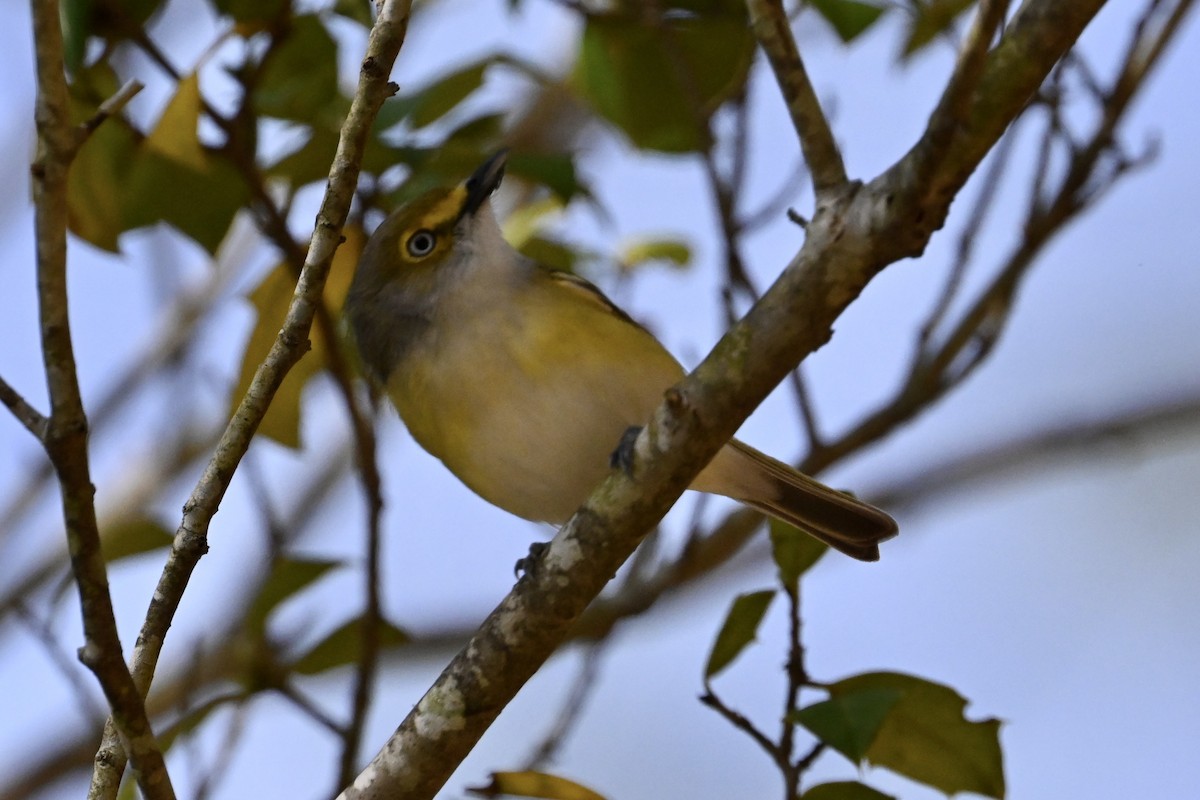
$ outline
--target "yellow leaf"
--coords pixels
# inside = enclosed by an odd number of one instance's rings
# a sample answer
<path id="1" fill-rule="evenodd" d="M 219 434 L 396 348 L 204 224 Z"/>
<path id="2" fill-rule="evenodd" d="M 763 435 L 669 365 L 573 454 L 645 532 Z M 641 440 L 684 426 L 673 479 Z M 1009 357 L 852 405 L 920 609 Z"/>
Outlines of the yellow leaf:
<path id="1" fill-rule="evenodd" d="M 493 797 L 504 795 L 520 797 L 543 798 L 549 800 L 606 800 L 603 796 L 577 783 L 561 777 L 534 771 L 500 772 L 492 773 L 492 782 L 488 786 L 468 789 L 470 793 L 484 797 Z"/>
<path id="2" fill-rule="evenodd" d="M 523 206 L 513 211 L 504 222 L 503 229 L 505 239 L 516 249 L 520 249 L 545 227 L 549 219 L 560 214 L 564 207 L 564 203 L 556 197 L 552 196 Z"/>
<path id="3" fill-rule="evenodd" d="M 198 124 L 201 102 L 197 73 L 192 73 L 180 80 L 176 93 L 164 110 L 157 124 L 144 143 L 146 148 L 204 173 L 208 168 L 207 157 L 198 137 Z"/>
<path id="4" fill-rule="evenodd" d="M 249 387 L 259 365 L 267 356 L 283 323 L 294 293 L 296 278 L 289 264 L 281 263 L 276 265 L 250 294 L 249 299 L 258 312 L 258 318 L 245 347 L 239 378 L 231 398 L 231 411 L 235 409 Z M 327 366 L 327 338 L 318 328 L 319 323 L 315 323 L 311 336 L 312 348 L 291 370 L 276 394 L 257 432 L 288 447 L 300 448 L 299 430 L 301 394 L 308 381 Z M 348 292 L 359 256 L 365 243 L 365 233 L 358 225 L 347 225 L 343 232 L 345 239 L 336 252 L 324 292 L 325 307 L 330 310 L 330 317 L 335 320 Z"/>

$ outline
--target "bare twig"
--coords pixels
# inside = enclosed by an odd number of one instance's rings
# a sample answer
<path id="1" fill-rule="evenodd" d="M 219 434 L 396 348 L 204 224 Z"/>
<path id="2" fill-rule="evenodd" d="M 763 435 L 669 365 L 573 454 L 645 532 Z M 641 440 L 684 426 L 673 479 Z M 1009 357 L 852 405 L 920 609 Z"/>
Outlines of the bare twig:
<path id="1" fill-rule="evenodd" d="M 959 233 L 955 256 L 941 294 L 918 334 L 917 358 L 924 356 L 932 339 L 951 307 L 958 294 L 975 251 L 975 246 L 979 239 L 979 234 L 997 196 L 1002 177 L 1007 171 L 1016 138 L 1010 130 L 1000 141 L 991 157 L 991 161 L 964 227 Z"/>
<path id="2" fill-rule="evenodd" d="M 344 397 L 354 429 L 358 474 L 367 506 L 366 545 L 366 561 L 364 573 L 365 607 L 360 622 L 360 649 L 355 681 L 351 719 L 343 734 L 343 746 L 337 790 L 349 783 L 357 772 L 359 752 L 378 665 L 380 644 L 379 629 L 382 619 L 379 585 L 380 577 L 381 524 L 383 505 L 381 482 L 377 464 L 376 443 L 373 430 L 358 407 L 352 392 L 346 391 Z M 346 386 L 350 386 L 348 374 L 342 374 Z"/>
<path id="3" fill-rule="evenodd" d="M 809 461 L 821 467 L 829 457 L 837 458 L 859 449 L 932 406 L 934 402 L 968 377 L 986 358 L 1005 327 L 1015 294 L 1037 257 L 1052 240 L 1131 169 L 1141 165 L 1142 160 L 1117 159 L 1115 166 L 1104 174 L 1098 168 L 1105 158 L 1120 147 L 1115 132 L 1137 91 L 1193 3 L 1185 0 L 1174 7 L 1162 25 L 1138 24 L 1112 88 L 1102 95 L 1101 115 L 1086 143 L 1068 145 L 1069 161 L 1053 192 L 1045 188 L 1046 177 L 1040 172 L 1033 176 L 1033 194 L 1049 196 L 1031 198 L 1022 239 L 986 286 L 936 345 L 926 341 L 903 386 L 886 402 L 840 438 L 811 453 Z M 1053 123 L 1047 129 L 1040 152 L 1049 153 L 1060 131 Z M 1038 16 L 1046 11 L 1028 3 L 1021 11 Z M 1157 13 L 1157 2 L 1147 8 L 1145 20 Z M 1058 112 L 1053 98 L 1049 102 L 1052 121 Z M 1142 57 L 1146 53 L 1154 55 L 1149 61 Z M 1076 6 L 1063 7 L 1073 14 Z"/>
<path id="4" fill-rule="evenodd" d="M 700 702 L 715 711 L 735 728 L 745 733 L 768 754 L 780 769 L 786 773 L 792 766 L 784 759 L 776 743 L 760 730 L 745 716 L 727 705 L 712 691 L 710 687 L 706 687 L 706 692 L 699 697 Z"/>
<path id="5" fill-rule="evenodd" d="M 116 93 L 102 103 L 95 113 L 77 127 L 75 146 L 77 150 L 98 127 L 111 117 L 119 113 L 144 87 L 142 83 L 134 79 L 130 79 L 118 89 Z"/>
<path id="6" fill-rule="evenodd" d="M 0 401 L 11 411 L 13 415 L 39 442 L 43 441 L 46 434 L 47 419 L 27 402 L 22 395 L 0 376 Z"/>
<path id="7" fill-rule="evenodd" d="M 95 724 L 107 717 L 107 709 L 98 703 L 90 685 L 84 679 L 84 674 L 79 671 L 77 662 L 69 656 L 47 622 L 37 617 L 24 603 L 19 602 L 14 605 L 14 614 L 40 643 L 51 661 L 75 694 L 77 710 L 88 718 L 89 723 Z"/>
<path id="8" fill-rule="evenodd" d="M 579 670 L 566 701 L 553 726 L 542 738 L 541 742 L 526 760 L 522 770 L 538 770 L 553 762 L 558 752 L 581 717 L 581 713 L 596 684 L 602 655 L 606 642 L 600 641 L 585 645 Z"/>
<path id="9" fill-rule="evenodd" d="M 43 360 L 51 408 L 42 442 L 58 476 L 72 568 L 79 594 L 85 641 L 79 652 L 80 660 L 97 676 L 112 711 L 115 730 L 130 759 L 139 786 L 147 798 L 170 800 L 174 793 L 140 695 L 125 664 L 108 589 L 107 571 L 100 543 L 88 457 L 88 423 L 81 399 L 70 327 L 66 273 L 67 175 L 79 141 L 70 123 L 58 5 L 54 0 L 41 0 L 32 4 L 37 73 L 38 97 L 35 113 L 40 147 L 32 169 L 37 247 L 37 287 Z"/>
<path id="10" fill-rule="evenodd" d="M 798 708 L 801 689 L 809 685 L 810 681 L 805 662 L 805 651 L 802 640 L 802 628 L 800 590 L 799 584 L 784 583 L 784 589 L 788 602 L 788 654 L 785 672 L 787 678 L 778 748 L 781 762 L 788 766 L 782 771 L 785 787 L 785 798 L 789 800 L 799 796 L 800 782 L 803 772 L 793 760 L 796 726 L 787 716 Z"/>
<path id="11" fill-rule="evenodd" d="M 1077 420 L 1054 427 L 1026 432 L 1023 436 L 995 445 L 990 445 L 948 460 L 919 469 L 873 491 L 870 499 L 892 508 L 916 507 L 939 496 L 1000 479 L 1009 474 L 1027 476 L 1031 468 L 1040 463 L 1051 463 L 1090 456 L 1117 456 L 1129 450 L 1139 450 L 1138 442 L 1152 436 L 1161 441 L 1174 441 L 1200 429 L 1200 395 L 1176 399 L 1168 403 L 1139 406 L 1100 418 Z"/>
<path id="12" fill-rule="evenodd" d="M 981 0 L 966 39 L 962 45 L 954 71 L 944 90 L 937 106 L 931 115 L 922 141 L 930 160 L 925 168 L 933 170 L 939 151 L 947 146 L 951 138 L 959 134 L 968 119 L 975 92 L 983 75 L 991 45 L 1004 20 L 1009 0 Z"/>
<path id="13" fill-rule="evenodd" d="M 847 175 L 841 154 L 803 63 L 781 0 L 747 0 L 752 29 L 768 58 L 783 96 L 814 182 L 814 190 L 819 198 L 846 183 Z"/>

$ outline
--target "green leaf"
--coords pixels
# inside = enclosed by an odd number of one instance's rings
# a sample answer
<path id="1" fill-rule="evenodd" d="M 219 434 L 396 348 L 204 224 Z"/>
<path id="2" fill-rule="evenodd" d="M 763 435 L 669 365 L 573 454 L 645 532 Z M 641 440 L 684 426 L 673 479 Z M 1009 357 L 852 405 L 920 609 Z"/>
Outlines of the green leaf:
<path id="1" fill-rule="evenodd" d="M 857 764 L 861 763 L 890 710 L 900 701 L 903 693 L 896 689 L 880 688 L 863 690 L 839 695 L 792 712 L 788 716 L 789 721 L 802 725 L 819 739 Z"/>
<path id="2" fill-rule="evenodd" d="M 629 272 L 647 264 L 662 263 L 677 267 L 685 267 L 691 261 L 691 250 L 689 244 L 680 240 L 663 238 L 665 239 L 643 239 L 630 242 L 623 246 L 618 255 L 619 266 L 622 271 Z"/>
<path id="3" fill-rule="evenodd" d="M 864 784 L 854 781 L 845 781 L 841 782 L 833 782 L 815 785 L 803 793 L 800 800 L 896 800 L 892 796 L 882 793 Z"/>
<path id="4" fill-rule="evenodd" d="M 870 690 L 897 690 L 903 696 L 886 716 L 866 754 L 867 761 L 938 789 L 948 795 L 960 792 L 973 792 L 989 797 L 1002 798 L 1006 790 L 999 737 L 1000 722 L 995 719 L 968 721 L 964 715 L 966 700 L 951 688 L 906 674 L 881 672 L 860 675 L 845 679 L 827 687 L 832 697 L 840 698 Z"/>
<path id="5" fill-rule="evenodd" d="M 111 252 L 118 252 L 118 235 L 128 228 L 123 218 L 123 210 L 127 203 L 129 169 L 137 151 L 137 145 L 134 133 L 121 123 L 110 121 L 96 130 L 82 146 L 73 162 L 68 176 L 67 193 L 69 227 L 74 234 L 98 247 Z"/>
<path id="6" fill-rule="evenodd" d="M 337 0 L 334 5 L 333 12 L 339 15 L 355 21 L 367 28 L 373 26 L 372 7 L 372 0 Z"/>
<path id="7" fill-rule="evenodd" d="M 227 233 L 236 212 L 249 202 L 249 191 L 244 180 L 233 165 L 221 157 L 207 156 L 203 172 L 143 146 L 132 160 L 132 164 L 122 176 L 127 193 L 122 211 L 122 229 L 127 230 L 165 221 L 193 239 L 210 253 L 214 253 Z"/>
<path id="8" fill-rule="evenodd" d="M 545 800 L 605 800 L 604 796 L 578 783 L 556 775 L 535 771 L 522 771 L 518 772 L 495 772 L 491 774 L 491 783 L 486 786 L 467 788 L 467 793 L 481 797 L 510 797 L 541 798 Z"/>
<path id="9" fill-rule="evenodd" d="M 800 577 L 820 559 L 829 550 L 828 546 L 794 526 L 771 517 L 769 521 L 769 531 L 773 558 L 777 566 L 781 583 L 793 590 L 797 587 Z"/>
<path id="10" fill-rule="evenodd" d="M 231 393 L 230 414 L 235 410 L 248 389 L 259 366 L 268 354 L 283 323 L 294 292 L 296 276 L 287 263 L 280 263 L 273 268 L 250 294 L 249 299 L 257 311 L 257 318 L 244 350 L 238 380 Z M 328 360 L 327 339 L 317 325 L 310 336 L 311 349 L 288 373 L 270 405 L 257 433 L 291 448 L 300 448 L 300 417 L 302 392 L 308 381 L 326 367 Z M 324 302 L 335 318 L 344 301 L 366 238 L 360 226 L 349 224 L 342 230 L 345 239 L 336 251 L 324 291 Z"/>
<path id="11" fill-rule="evenodd" d="M 975 0 L 916 0 L 912 5 L 913 14 L 910 18 L 908 33 L 903 50 L 903 56 L 910 56 L 930 43 L 939 35 L 947 31 L 953 23 L 962 13 L 975 4 Z"/>
<path id="12" fill-rule="evenodd" d="M 88 40 L 91 33 L 90 24 L 92 0 L 62 0 L 59 11 L 64 43 L 64 62 L 69 74 L 75 74 L 83 65 Z"/>
<path id="13" fill-rule="evenodd" d="M 283 19 L 291 9 L 291 0 L 212 0 L 214 7 L 220 12 L 230 16 L 235 20 L 239 34 L 247 37 L 258 31 L 270 28 Z"/>
<path id="14" fill-rule="evenodd" d="M 849 43 L 862 34 L 877 21 L 885 9 L 882 7 L 853 0 L 809 0 L 810 4 L 835 30 L 844 43 Z"/>
<path id="15" fill-rule="evenodd" d="M 261 115 L 307 122 L 323 116 L 340 116 L 344 109 L 337 78 L 337 45 L 319 18 L 313 14 L 295 17 L 282 43 L 268 54 L 253 94 L 254 107 Z"/>
<path id="16" fill-rule="evenodd" d="M 293 662 L 292 669 L 300 674 L 309 675 L 316 675 L 338 667 L 358 662 L 362 644 L 361 618 L 355 618 L 347 621 L 329 634 Z M 384 620 L 380 624 L 378 630 L 379 644 L 380 648 L 392 648 L 401 646 L 411 641 L 411 637 L 403 630 Z"/>
<path id="17" fill-rule="evenodd" d="M 123 521 L 111 526 L 106 526 L 102 532 L 103 553 L 106 561 L 111 563 L 121 559 L 167 547 L 172 544 L 173 536 L 163 525 L 151 518 L 140 517 Z"/>
<path id="18" fill-rule="evenodd" d="M 60 8 L 60 18 L 64 36 L 65 60 L 68 71 L 73 73 L 82 66 L 89 39 L 95 37 L 117 40 L 130 38 L 139 33 L 163 4 L 163 0 L 64 0 Z"/>
<path id="19" fill-rule="evenodd" d="M 533 235 L 520 245 L 518 251 L 532 260 L 550 269 L 578 274 L 581 261 L 591 260 L 592 253 L 581 253 L 567 243 L 557 239 L 541 235 Z"/>
<path id="20" fill-rule="evenodd" d="M 717 108 L 744 85 L 755 48 L 742 6 L 722 6 L 711 14 L 670 16 L 651 26 L 632 16 L 588 16 L 572 84 L 599 114 L 621 129 L 637 147 L 676 153 L 701 150 L 709 144 L 708 121 Z"/>
<path id="21" fill-rule="evenodd" d="M 510 154 L 506 168 L 507 172 L 535 182 L 547 187 L 565 204 L 577 195 L 591 196 L 590 191 L 578 179 L 573 158 L 569 155 L 560 154 L 523 153 L 518 152 Z"/>
<path id="22" fill-rule="evenodd" d="M 481 59 L 451 73 L 413 93 L 401 96 L 388 103 L 388 119 L 405 119 L 415 128 L 422 128 L 438 120 L 457 106 L 482 85 L 484 72 L 491 59 Z"/>
<path id="23" fill-rule="evenodd" d="M 68 174 L 67 200 L 69 229 L 74 234 L 98 247 L 113 252 L 118 250 L 118 237 L 126 228 L 123 222 L 123 209 L 127 201 L 129 164 L 134 160 L 141 134 L 123 116 L 107 122 L 96 129 L 79 150 Z M 71 121 L 77 124 L 92 117 L 101 103 L 116 92 L 121 82 L 114 70 L 105 62 L 77 71 L 69 85 Z"/>
<path id="24" fill-rule="evenodd" d="M 758 628 L 775 595 L 773 589 L 740 595 L 736 597 L 716 638 L 705 669 L 705 680 L 712 678 L 732 663 L 749 644 L 755 640 Z"/>
<path id="25" fill-rule="evenodd" d="M 208 171 L 208 158 L 198 138 L 198 125 L 201 106 L 201 99 L 197 73 L 191 73 L 180 80 L 175 94 L 167 105 L 154 129 L 143 144 L 146 150 L 163 156 L 200 172 Z"/>
<path id="26" fill-rule="evenodd" d="M 340 561 L 313 559 L 296 559 L 281 557 L 274 562 L 271 572 L 248 609 L 244 623 L 246 630 L 259 635 L 265 630 L 266 620 L 276 607 L 316 581 L 332 569 L 342 566 Z"/>

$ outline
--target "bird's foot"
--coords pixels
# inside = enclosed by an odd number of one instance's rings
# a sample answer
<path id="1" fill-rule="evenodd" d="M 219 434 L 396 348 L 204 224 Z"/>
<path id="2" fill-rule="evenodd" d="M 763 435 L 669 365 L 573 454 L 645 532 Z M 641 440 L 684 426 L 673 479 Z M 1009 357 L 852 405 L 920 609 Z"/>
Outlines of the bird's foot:
<path id="1" fill-rule="evenodd" d="M 530 544 L 528 554 L 517 561 L 514 566 L 514 576 L 519 579 L 526 575 L 531 576 L 537 571 L 544 553 L 550 546 L 548 542 L 535 542 Z"/>
<path id="2" fill-rule="evenodd" d="M 610 456 L 610 467 L 614 469 L 622 469 L 629 477 L 633 476 L 635 446 L 637 438 L 642 430 L 642 426 L 630 426 L 623 434 L 617 447 Z"/>

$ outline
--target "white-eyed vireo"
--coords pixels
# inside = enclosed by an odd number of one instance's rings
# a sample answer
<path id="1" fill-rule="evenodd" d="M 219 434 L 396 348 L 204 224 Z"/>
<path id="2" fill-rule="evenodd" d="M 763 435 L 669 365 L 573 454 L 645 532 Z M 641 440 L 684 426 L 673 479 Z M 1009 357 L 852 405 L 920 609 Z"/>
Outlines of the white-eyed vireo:
<path id="1" fill-rule="evenodd" d="M 590 283 L 569 274 L 548 270 L 520 255 L 503 238 L 488 199 L 503 177 L 504 151 L 484 163 L 464 184 L 432 190 L 391 214 L 369 238 L 344 306 L 365 365 L 384 386 L 415 440 L 485 500 L 529 520 L 561 523 L 570 516 L 610 469 L 610 457 L 629 427 L 645 424 L 669 387 L 685 375 L 680 365 L 648 331 L 633 321 Z M 857 560 L 877 560 L 879 542 L 896 534 L 896 523 L 884 512 L 824 485 L 733 439 L 696 478 L 690 488 L 728 496 L 803 529 Z"/>

